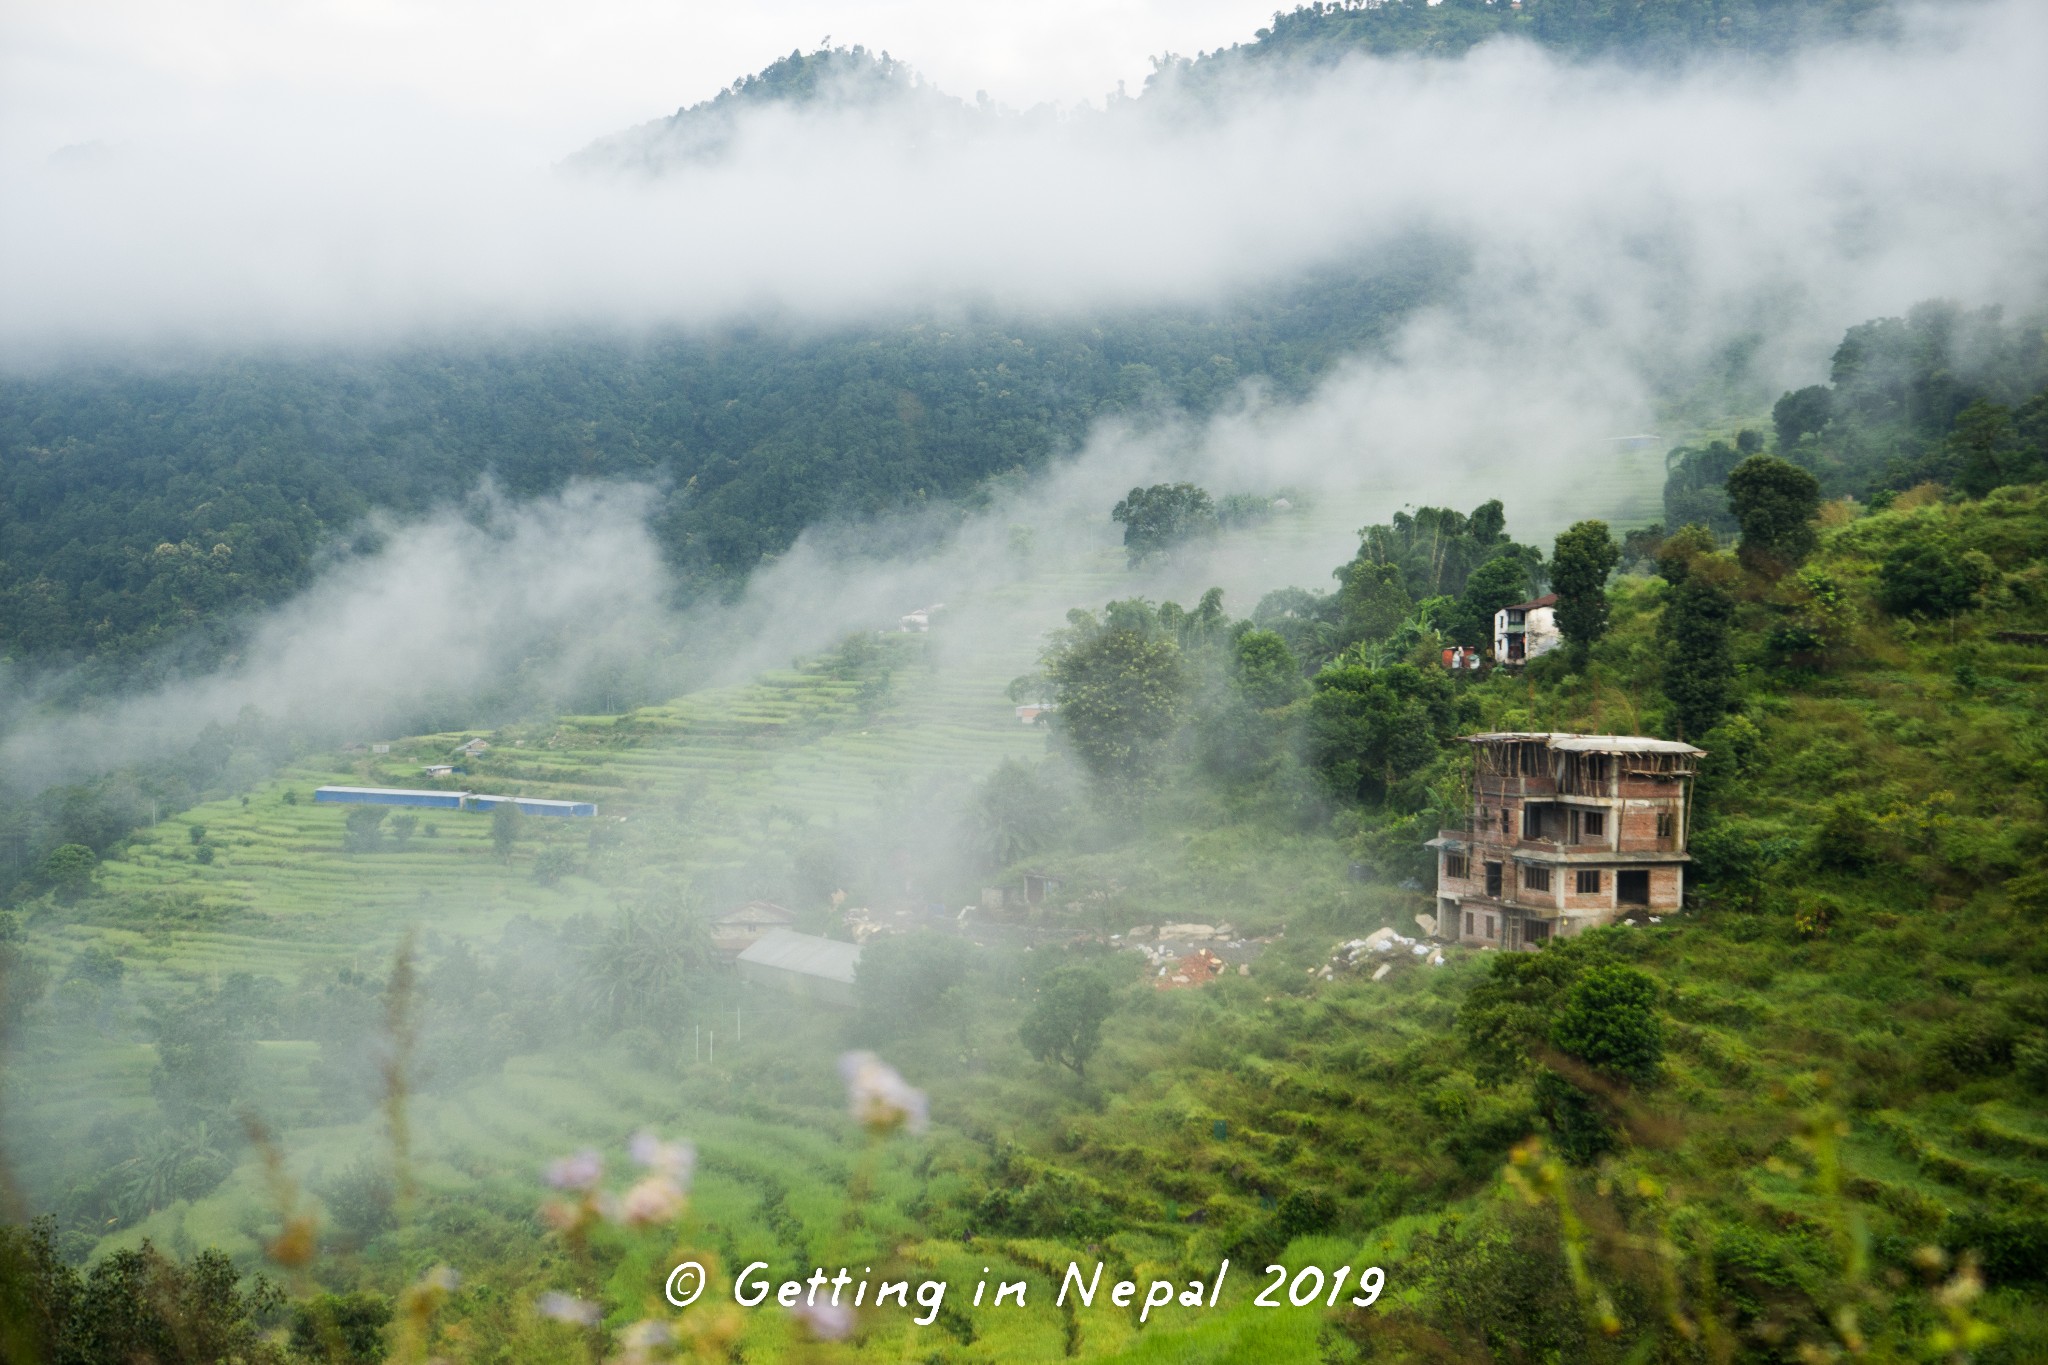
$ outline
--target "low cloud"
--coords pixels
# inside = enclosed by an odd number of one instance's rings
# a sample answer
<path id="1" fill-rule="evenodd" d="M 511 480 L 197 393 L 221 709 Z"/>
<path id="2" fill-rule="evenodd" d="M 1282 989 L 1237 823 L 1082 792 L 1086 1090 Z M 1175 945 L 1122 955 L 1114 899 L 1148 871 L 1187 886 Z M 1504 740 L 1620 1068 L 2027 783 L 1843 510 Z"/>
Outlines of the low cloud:
<path id="1" fill-rule="evenodd" d="M 176 124 L 110 152 L 5 169 L 11 212 L 0 226 L 0 340 L 17 360 L 89 342 L 383 339 L 418 331 L 559 325 L 711 325 L 745 315 L 824 325 L 953 304 L 1081 315 L 1128 307 L 1205 304 L 1358 256 L 1420 227 L 1469 244 L 1475 264 L 1461 304 L 1492 332 L 1508 317 L 1532 331 L 1616 336 L 1654 361 L 1687 355 L 1697 340 L 1760 327 L 1806 347 L 1854 317 L 1937 292 L 1973 299 L 2039 291 L 2048 139 L 2032 97 L 2048 41 L 2048 13 L 2015 0 L 1920 15 L 1900 42 L 1816 50 L 1785 68 L 1709 66 L 1678 77 L 1566 63 L 1526 44 L 1496 43 L 1449 64 L 1357 58 L 1331 70 L 1246 79 L 1201 103 L 1159 97 L 1090 114 L 933 120 L 923 106 L 765 108 L 742 118 L 729 156 L 657 180 L 563 176 L 541 165 L 531 145 L 424 108 L 244 123 L 188 140 Z"/>
<path id="2" fill-rule="evenodd" d="M 862 528 L 817 528 L 754 576 L 738 602 L 676 615 L 640 489 L 584 486 L 525 507 L 492 501 L 385 531 L 383 552 L 335 565 L 311 591 L 258 623 L 238 664 L 92 715 L 18 728 L 0 746 L 0 767 L 29 784 L 169 748 L 242 707 L 366 731 L 469 719 L 474 696 L 609 699 L 688 679 L 734 680 L 935 601 L 998 597 L 951 628 L 1000 640 L 1020 661 L 1081 594 L 1181 596 L 1221 583 L 1238 613 L 1273 586 L 1325 584 L 1358 527 L 1406 503 L 1505 500 L 1516 536 L 1541 541 L 1577 516 L 1627 516 L 1655 487 L 1621 477 L 1611 438 L 1673 427 L 1671 399 L 1715 375 L 1743 412 L 1787 385 L 1818 381 L 1844 326 L 1933 295 L 2038 307 L 2048 275 L 2048 129 L 2033 107 L 2048 11 L 2008 2 L 1922 15 L 1904 43 L 1819 50 L 1775 71 L 1710 67 L 1676 78 L 1562 64 L 1529 46 L 1498 44 L 1453 64 L 1356 60 L 1333 71 L 1228 91 L 1207 111 L 1151 102 L 1085 117 L 974 119 L 928 128 L 886 111 L 771 110 L 743 119 L 726 159 L 657 180 L 563 176 L 440 130 L 253 129 L 198 149 L 132 148 L 11 176 L 13 212 L 0 222 L 0 345 L 25 362 L 80 344 L 171 338 L 377 340 L 428 328 L 697 325 L 762 315 L 799 328 L 971 304 L 1080 317 L 1120 307 L 1208 304 L 1427 230 L 1462 242 L 1470 264 L 1457 290 L 1409 320 L 1383 353 L 1338 363 L 1306 403 L 1276 403 L 1255 384 L 1206 424 L 1163 412 L 1099 424 L 1084 446 L 971 515 L 941 509 Z M 1212 556 L 1140 575 L 1074 578 L 1115 540 L 1106 509 L 1132 484 L 1189 477 L 1220 493 L 1305 489 L 1318 496 L 1286 534 L 1223 542 Z"/>
<path id="3" fill-rule="evenodd" d="M 513 506 L 485 491 L 468 504 L 410 524 L 381 521 L 367 528 L 383 540 L 382 549 L 333 565 L 309 590 L 254 623 L 238 658 L 217 671 L 81 713 L 27 720 L 0 740 L 0 771 L 15 788 L 32 788 L 183 749 L 206 724 L 230 722 L 247 706 L 324 738 L 371 737 L 394 725 L 471 724 L 481 695 L 507 702 L 593 690 L 601 701 L 606 679 L 674 650 L 666 568 L 644 522 L 648 491 L 635 486 L 578 485 L 554 498 Z"/>

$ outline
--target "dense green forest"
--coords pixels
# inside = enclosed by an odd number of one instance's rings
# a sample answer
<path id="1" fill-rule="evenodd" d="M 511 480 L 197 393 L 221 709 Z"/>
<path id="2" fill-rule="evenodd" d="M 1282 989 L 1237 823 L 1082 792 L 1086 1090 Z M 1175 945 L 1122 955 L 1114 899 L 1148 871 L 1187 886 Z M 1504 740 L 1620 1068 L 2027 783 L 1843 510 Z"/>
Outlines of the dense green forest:
<path id="1" fill-rule="evenodd" d="M 1968 312 L 1949 302 L 1930 300 L 1903 316 L 1872 320 L 1849 329 L 1831 360 L 1831 383 L 1786 392 L 1773 407 L 1771 426 L 1779 453 L 1812 473 L 1828 496 L 1852 496 L 1876 506 L 1921 483 L 1940 483 L 1978 496 L 2003 484 L 2033 482 L 2048 476 L 2048 337 L 2038 319 L 2009 320 L 1996 306 Z M 1666 526 L 1698 523 L 1726 535 L 1736 528 L 1721 489 L 1738 461 L 1765 448 L 1764 432 L 1746 429 L 1733 440 L 1673 449 L 1667 456 Z"/>
<path id="2" fill-rule="evenodd" d="M 466 494 L 485 478 L 516 499 L 550 492 L 574 477 L 646 480 L 661 491 L 649 522 L 673 565 L 697 592 L 733 584 L 816 522 L 966 499 L 992 474 L 1040 468 L 1050 455 L 1075 447 L 1098 417 L 1165 407 L 1206 414 L 1254 377 L 1298 398 L 1337 360 L 1380 344 L 1412 309 L 1438 296 L 1460 269 L 1455 250 L 1417 240 L 1361 270 L 1333 272 L 1216 310 L 1128 315 L 1091 324 L 970 316 L 929 316 L 826 332 L 768 325 L 643 337 L 543 336 L 492 344 L 412 345 L 388 352 L 220 357 L 158 368 L 100 363 L 0 378 L 0 659 L 26 665 L 86 664 L 74 687 L 89 691 L 146 684 L 170 668 L 204 666 L 230 649 L 249 609 L 277 602 L 305 586 L 324 557 L 376 508 L 412 514 Z"/>
<path id="3" fill-rule="evenodd" d="M 1490 38 L 1517 37 L 1575 56 L 1616 58 L 1640 65 L 1673 65 L 1712 56 L 1775 57 L 1812 43 L 1883 33 L 1892 22 L 1892 0 L 1592 0 L 1530 0 L 1512 4 L 1483 0 L 1354 0 L 1350 3 L 1316 3 L 1280 13 L 1250 41 L 1187 58 L 1168 55 L 1156 58 L 1142 97 L 1163 104 L 1183 94 L 1213 92 L 1221 80 L 1297 65 L 1329 66 L 1350 55 L 1456 57 Z M 914 107 L 924 120 L 1003 117 L 1007 113 L 979 92 L 973 106 L 924 82 L 912 67 L 888 54 L 855 45 L 792 51 L 706 100 L 680 108 L 672 115 L 596 140 L 563 163 L 573 171 L 659 174 L 719 156 L 729 148 L 740 115 L 761 106 Z"/>
<path id="4" fill-rule="evenodd" d="M 408 514 L 467 493 L 486 477 L 517 498 L 545 492 L 576 476 L 648 479 L 663 491 L 652 521 L 671 560 L 695 591 L 728 586 L 815 522 L 962 498 L 993 473 L 1034 467 L 1077 442 L 1095 418 L 1165 404 L 1203 415 L 1257 377 L 1283 398 L 1300 397 L 1339 357 L 1370 350 L 1417 307 L 1443 296 L 1462 266 L 1454 244 L 1415 239 L 1357 264 L 1205 310 L 1158 311 L 1071 322 L 938 313 L 825 332 L 769 322 L 705 334 L 524 336 L 489 342 L 419 342 L 385 350 L 80 359 L 0 377 L 0 660 L 37 669 L 73 664 L 72 696 L 148 684 L 171 671 L 207 666 L 231 650 L 247 613 L 302 589 L 327 555 L 361 548 L 365 515 L 380 508 Z M 1867 29 L 1888 10 L 1875 0 L 1675 0 L 1626 6 L 1547 0 L 1522 5 L 1404 3 L 1305 7 L 1280 16 L 1252 42 L 1203 57 L 1181 75 L 1356 51 L 1451 54 L 1507 31 L 1576 53 L 1619 52 L 1636 59 L 1723 48 L 1765 51 Z M 953 106 L 897 61 L 856 47 L 792 53 L 709 100 L 590 148 L 575 164 L 593 166 L 684 151 L 709 156 L 747 105 L 906 94 Z"/>
<path id="5" fill-rule="evenodd" d="M 1332 64 L 1351 54 L 1456 56 L 1489 39 L 1511 35 L 1577 56 L 1621 58 L 1635 64 L 1672 64 L 1718 54 L 1752 57 L 1782 55 L 1806 43 L 1886 31 L 1894 9 L 1889 0 L 1524 0 L 1518 4 L 1477 0 L 1350 0 L 1344 3 L 1316 3 L 1280 13 L 1249 43 L 1232 45 L 1186 63 L 1167 61 L 1154 79 L 1198 89 L 1233 72 L 1292 63 Z"/>

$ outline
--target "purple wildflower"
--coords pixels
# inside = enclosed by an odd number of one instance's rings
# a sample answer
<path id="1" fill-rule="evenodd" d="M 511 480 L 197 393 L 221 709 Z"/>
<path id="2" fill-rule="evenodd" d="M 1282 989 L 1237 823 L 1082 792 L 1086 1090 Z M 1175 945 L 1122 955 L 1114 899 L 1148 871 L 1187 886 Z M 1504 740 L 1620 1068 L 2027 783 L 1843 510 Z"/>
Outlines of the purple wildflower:
<path id="1" fill-rule="evenodd" d="M 646 1177 L 628 1189 L 615 1200 L 607 1196 L 603 1201 L 605 1216 L 630 1226 L 645 1227 L 671 1222 L 681 1215 L 685 1206 L 685 1194 L 681 1186 L 667 1175 L 659 1174 Z"/>
<path id="2" fill-rule="evenodd" d="M 666 1142 L 652 1132 L 642 1131 L 631 1140 L 630 1149 L 633 1160 L 642 1167 L 666 1176 L 687 1192 L 696 1162 L 696 1149 L 688 1142 Z"/>
<path id="3" fill-rule="evenodd" d="M 824 1302 L 815 1304 L 800 1304 L 792 1310 L 793 1315 L 803 1322 L 814 1337 L 823 1340 L 842 1340 L 852 1333 L 856 1315 L 851 1307 Z"/>
<path id="4" fill-rule="evenodd" d="M 603 1315 L 599 1304 L 560 1292 L 550 1292 L 540 1296 L 535 1305 L 536 1309 L 542 1316 L 558 1321 L 586 1327 L 596 1326 Z"/>
<path id="5" fill-rule="evenodd" d="M 554 1188 L 565 1190 L 587 1190 L 596 1186 L 603 1177 L 603 1160 L 595 1150 L 585 1149 L 570 1156 L 559 1159 L 549 1164 L 546 1170 L 546 1182 Z"/>
<path id="6" fill-rule="evenodd" d="M 843 1055 L 838 1066 L 848 1089 L 849 1109 L 854 1120 L 878 1135 L 904 1128 L 913 1133 L 923 1132 L 928 1125 L 928 1106 L 925 1094 L 909 1085 L 898 1072 L 869 1051 L 853 1051 Z"/>

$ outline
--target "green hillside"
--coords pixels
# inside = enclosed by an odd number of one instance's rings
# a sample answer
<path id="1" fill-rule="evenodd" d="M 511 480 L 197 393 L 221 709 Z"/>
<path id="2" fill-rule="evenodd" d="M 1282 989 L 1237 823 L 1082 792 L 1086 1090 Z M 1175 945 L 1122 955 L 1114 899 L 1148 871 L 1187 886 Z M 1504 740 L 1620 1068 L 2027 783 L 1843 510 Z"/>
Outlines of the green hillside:
<path id="1" fill-rule="evenodd" d="M 334 1036 L 254 1041 L 243 1092 L 269 1125 L 291 1184 L 322 1201 L 326 1249 L 298 1284 L 397 1293 L 439 1259 L 466 1277 L 432 1321 L 438 1347 L 474 1359 L 578 1359 L 579 1334 L 526 1307 L 543 1288 L 600 1295 L 615 1330 L 653 1310 L 668 1242 L 607 1227 L 566 1261 L 534 1214 L 545 1160 L 649 1126 L 700 1144 L 691 1216 L 673 1235 L 720 1267 L 857 1264 L 950 1279 L 955 1306 L 928 1328 L 892 1312 L 865 1319 L 844 1358 L 1060 1359 L 1470 1358 L 1484 1353 L 1620 1359 L 1631 1346 L 1752 1358 L 1858 1340 L 1877 1358 L 1917 1357 L 1941 1329 L 1995 1336 L 1973 1358 L 2024 1361 L 2048 1343 L 2033 1287 L 2048 1239 L 2048 1008 L 2037 992 L 2045 772 L 2039 699 L 2048 505 L 2038 487 L 1969 502 L 1906 496 L 1881 513 L 1828 505 L 1817 548 L 1798 575 L 1735 577 L 1734 712 L 1706 736 L 1696 904 L 1678 918 L 1602 931 L 1522 960 L 1452 948 L 1442 968 L 1402 953 L 1384 981 L 1331 960 L 1333 948 L 1431 904 L 1394 883 L 1447 755 L 1357 814 L 1309 805 L 1282 772 L 1218 777 L 1197 749 L 1162 751 L 1161 781 L 1134 807 L 1075 805 L 1006 846 L 1015 863 L 915 858 L 929 895 L 954 907 L 1030 864 L 1063 878 L 1051 913 L 990 925 L 955 987 L 846 1017 L 706 983 L 668 1023 L 574 1029 L 408 1095 L 410 1208 L 363 1213 L 362 1154 L 388 1150 L 373 1096 L 336 1098 L 347 1049 Z M 296 766 L 249 797 L 195 808 L 132 840 L 76 904 L 35 907 L 25 944 L 54 984 L 9 1085 L 10 1126 L 36 1134 L 20 1174 L 45 1196 L 75 1157 L 167 1103 L 139 1007 L 162 991 L 227 999 L 238 971 L 310 997 L 360 973 L 377 999 L 402 925 L 419 925 L 426 1025 L 418 1056 L 445 1060 L 468 1035 L 434 1011 L 458 938 L 503 972 L 530 925 L 596 923 L 680 885 L 730 900 L 772 892 L 832 932 L 831 888 L 880 904 L 889 844 L 975 842 L 975 811 L 1088 777 L 1014 720 L 1003 685 L 1035 652 L 1030 638 L 976 635 L 972 602 L 929 636 L 882 636 L 754 684 L 613 717 L 576 717 L 499 731 L 463 785 L 598 800 L 619 841 L 532 820 L 502 857 L 487 817 L 437 813 L 402 846 L 344 852 L 344 813 L 306 800 L 320 781 L 406 782 L 468 735 L 394 740 L 391 752 Z M 1459 727 L 1668 729 L 1670 582 L 1640 572 L 1614 581 L 1609 632 L 1586 654 L 1459 684 Z M 1544 1030 L 1580 978 L 1619 966 L 1653 982 L 1664 1059 L 1648 1080 L 1586 1083 L 1576 1110 L 1545 1089 Z M 289 1204 L 255 1148 L 224 1141 L 234 1166 L 217 1189 L 172 1197 L 101 1244 L 223 1249 L 253 1269 Z M 1092 942 L 1170 917 L 1229 923 L 1259 943 L 1246 968 L 1200 990 L 1157 991 Z M 1031 1061 L 1016 1029 L 1047 972 L 1116 962 L 1117 1006 L 1083 1078 Z M 874 1042 L 933 1098 L 933 1133 L 864 1149 L 844 1115 L 831 1063 L 847 1042 Z M 1218 1308 L 1063 1312 L 1050 1301 L 1068 1259 L 1138 1280 L 1209 1278 L 1226 1255 L 1235 1269 Z M 1385 1299 L 1364 1310 L 1257 1306 L 1263 1265 L 1385 1268 Z M 1900 569 L 1920 547 L 1972 568 L 1969 595 L 1934 615 L 1897 597 Z M 768 1311 L 677 1318 L 768 1359 L 803 1339 L 789 1317 Z M 961 1304 L 982 1275 L 1028 1282 L 1025 1309 Z M 1053 586 L 1084 602 L 1118 591 L 1108 564 Z M 88 991 L 87 947 L 108 949 L 127 971 Z M 572 857 L 553 886 L 533 877 L 548 848 Z M 1748 573 L 1707 551 L 1690 574 Z"/>

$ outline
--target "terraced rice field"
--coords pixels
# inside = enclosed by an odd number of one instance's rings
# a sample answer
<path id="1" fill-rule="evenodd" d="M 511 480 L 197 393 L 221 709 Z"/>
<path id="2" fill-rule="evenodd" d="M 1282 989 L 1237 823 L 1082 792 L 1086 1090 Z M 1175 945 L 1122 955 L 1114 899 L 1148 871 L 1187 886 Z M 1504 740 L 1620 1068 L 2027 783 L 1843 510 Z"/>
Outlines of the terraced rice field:
<path id="1" fill-rule="evenodd" d="M 617 715 L 566 716 L 492 733 L 468 732 L 393 738 L 387 753 L 312 753 L 251 792 L 167 817 L 101 866 L 99 898 L 75 922 L 33 930 L 33 949 L 58 971 L 86 946 L 104 945 L 127 963 L 127 995 L 140 1001 L 244 971 L 292 985 L 310 971 L 343 963 L 380 975 L 408 930 L 486 939 L 519 914 L 548 920 L 614 908 L 619 894 L 747 860 L 777 826 L 834 824 L 937 772 L 973 778 L 1008 758 L 1043 754 L 1043 732 L 1018 723 L 1005 685 L 1032 664 L 1042 632 L 982 629 L 964 604 L 955 631 L 876 638 L 878 670 L 838 677 L 824 660 Z M 418 1101 L 418 1160 L 428 1187 L 478 1190 L 506 1181 L 530 1193 L 539 1161 L 583 1142 L 611 1144 L 647 1124 L 690 1133 L 707 1148 L 706 1208 L 744 1198 L 719 1172 L 808 1141 L 831 1147 L 843 1124 L 828 1110 L 808 1135 L 781 1116 L 745 1119 L 725 1111 L 739 1055 L 729 1037 L 686 1114 L 677 1097 L 690 1083 L 568 1055 L 516 1058 L 502 1081 Z M 599 820 L 528 818 L 510 861 L 496 855 L 488 815 L 418 808 L 416 833 L 367 853 L 344 850 L 346 807 L 313 804 L 313 789 L 325 784 L 445 788 L 596 801 Z M 65 1053 L 62 1068 L 27 1061 L 11 1080 L 10 1102 L 58 1133 L 82 1136 L 93 1121 L 150 1111 L 151 1046 L 113 1039 Z M 291 1128 L 293 1116 L 311 1114 L 313 1044 L 266 1042 L 254 1062 L 294 1173 L 314 1184 L 381 1142 L 378 1123 Z M 249 1258 L 270 1205 L 253 1157 L 213 1196 L 160 1211 L 116 1240 L 182 1247 L 216 1244 Z M 561 842 L 583 859 L 591 826 L 603 823 L 621 836 L 622 877 L 570 876 L 544 887 L 531 874 L 539 850 Z M 1112 561 L 1040 587 L 1042 625 L 1055 625 L 1068 603 L 1105 597 L 1119 586 Z M 806 1053 L 829 1093 L 838 1023 L 786 1016 L 782 1028 L 824 1030 Z M 428 779 L 420 771 L 476 736 L 493 744 L 454 779 Z M 836 1209 L 837 1191 L 817 1183 L 808 1202 Z"/>

